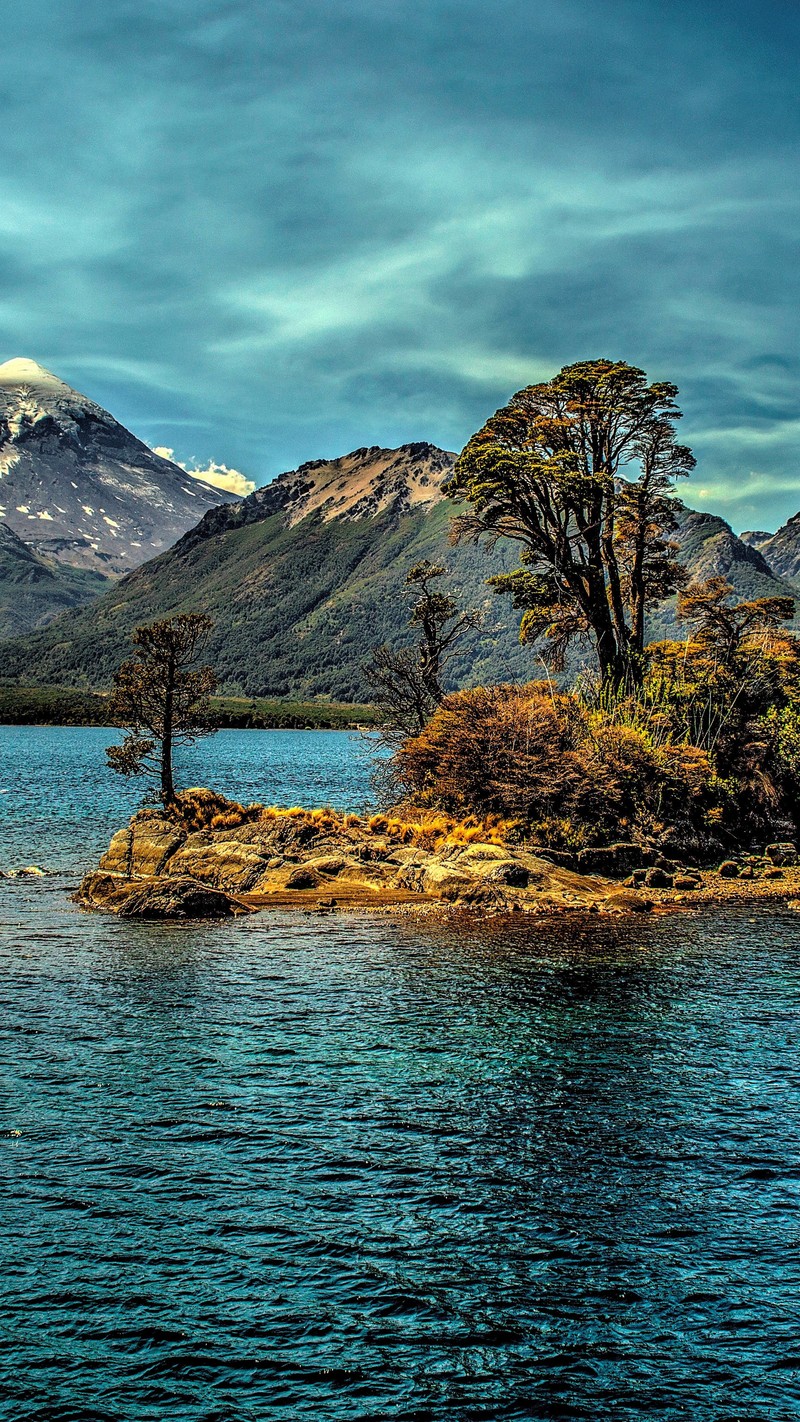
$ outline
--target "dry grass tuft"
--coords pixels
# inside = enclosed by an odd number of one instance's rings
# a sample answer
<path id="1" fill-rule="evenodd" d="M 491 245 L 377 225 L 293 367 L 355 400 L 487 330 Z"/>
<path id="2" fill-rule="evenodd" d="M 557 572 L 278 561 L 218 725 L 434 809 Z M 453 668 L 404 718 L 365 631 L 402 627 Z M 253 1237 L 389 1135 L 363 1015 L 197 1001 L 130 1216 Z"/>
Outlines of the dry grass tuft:
<path id="1" fill-rule="evenodd" d="M 235 828 L 258 819 L 263 807 L 259 804 L 242 805 L 204 787 L 193 787 L 181 793 L 177 798 L 176 813 L 187 830 L 191 832 L 206 829 Z"/>
<path id="2" fill-rule="evenodd" d="M 450 845 L 466 846 L 477 841 L 500 844 L 514 837 L 519 828 L 518 822 L 493 815 L 481 818 L 472 815 L 459 820 L 442 812 L 406 807 L 384 814 L 377 814 L 364 818 L 353 813 L 341 814 L 329 806 L 315 808 L 267 806 L 256 803 L 244 806 L 203 787 L 196 787 L 182 793 L 178 798 L 177 812 L 187 831 L 230 830 L 256 822 L 268 826 L 282 821 L 295 827 L 308 826 L 318 834 L 337 836 L 350 841 L 357 841 L 365 836 L 378 836 L 392 844 L 418 848 L 434 854 Z"/>

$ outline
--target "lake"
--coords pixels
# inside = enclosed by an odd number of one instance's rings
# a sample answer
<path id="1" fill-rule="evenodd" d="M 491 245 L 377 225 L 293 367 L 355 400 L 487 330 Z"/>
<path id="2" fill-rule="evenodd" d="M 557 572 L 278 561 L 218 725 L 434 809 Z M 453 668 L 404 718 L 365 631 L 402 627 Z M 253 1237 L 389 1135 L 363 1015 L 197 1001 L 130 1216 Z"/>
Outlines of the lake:
<path id="1" fill-rule="evenodd" d="M 0 728 L 0 868 L 35 862 L 57 871 L 54 878 L 0 882 L 0 1165 L 3 1189 L 0 1417 L 18 1422 L 219 1422 L 538 1419 L 794 1422 L 800 1411 L 800 1014 L 800 917 L 775 907 L 653 918 L 464 928 L 380 917 L 267 914 L 215 925 L 130 923 L 77 910 L 67 895 L 140 795 L 104 769 L 102 729 Z M 360 808 L 370 797 L 371 763 L 362 739 L 347 733 L 227 732 L 197 746 L 180 770 L 184 783 L 208 782 L 236 798 Z"/>

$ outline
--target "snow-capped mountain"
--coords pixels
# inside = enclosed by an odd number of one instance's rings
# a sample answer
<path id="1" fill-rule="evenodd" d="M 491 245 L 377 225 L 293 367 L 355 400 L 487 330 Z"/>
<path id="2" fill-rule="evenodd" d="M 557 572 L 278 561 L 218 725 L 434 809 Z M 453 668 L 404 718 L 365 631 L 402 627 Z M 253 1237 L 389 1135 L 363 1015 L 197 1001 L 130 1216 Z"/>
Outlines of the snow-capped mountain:
<path id="1" fill-rule="evenodd" d="M 38 553 L 68 565 L 113 575 L 127 572 L 170 546 L 212 506 L 229 501 L 235 496 L 202 482 L 142 443 L 104 409 L 31 360 L 18 358 L 0 365 L 0 519 Z"/>

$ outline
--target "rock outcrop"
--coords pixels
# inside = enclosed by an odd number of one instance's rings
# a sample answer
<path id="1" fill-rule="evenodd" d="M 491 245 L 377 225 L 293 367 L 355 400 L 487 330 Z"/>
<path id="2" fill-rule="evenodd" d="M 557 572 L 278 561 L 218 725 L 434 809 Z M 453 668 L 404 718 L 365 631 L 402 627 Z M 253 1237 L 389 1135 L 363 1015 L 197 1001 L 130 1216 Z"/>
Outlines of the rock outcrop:
<path id="1" fill-rule="evenodd" d="M 152 919 L 182 919 L 224 918 L 250 912 L 250 906 L 222 890 L 211 888 L 187 876 L 168 876 L 131 879 L 103 871 L 97 871 L 84 877 L 76 898 L 84 906 L 118 913 L 120 917 Z"/>
<path id="2" fill-rule="evenodd" d="M 241 812 L 241 823 L 189 828 L 157 812 L 141 811 L 114 837 L 96 872 L 85 877 L 77 899 L 87 907 L 102 908 L 128 916 L 193 916 L 273 906 L 350 906 L 436 903 L 495 912 L 534 912 L 587 909 L 615 912 L 650 908 L 650 901 L 634 893 L 620 894 L 619 885 L 597 875 L 579 874 L 520 846 L 477 840 L 448 843 L 446 834 L 430 847 L 403 842 L 404 835 L 375 831 L 370 821 L 326 811 L 274 811 L 258 806 Z"/>
<path id="3" fill-rule="evenodd" d="M 257 804 L 244 807 L 203 788 L 185 791 L 172 815 L 144 809 L 113 837 L 97 871 L 86 876 L 75 899 L 82 905 L 131 917 L 170 918 L 221 917 L 268 908 L 299 908 L 324 913 L 347 908 L 406 908 L 498 914 L 548 914 L 578 911 L 628 915 L 671 906 L 692 906 L 724 900 L 791 899 L 800 891 L 800 868 L 796 843 L 776 840 L 759 853 L 741 853 L 711 869 L 700 869 L 629 842 L 569 854 L 506 841 L 498 829 L 423 811 L 365 817 L 338 814 L 330 809 L 276 809 Z"/>

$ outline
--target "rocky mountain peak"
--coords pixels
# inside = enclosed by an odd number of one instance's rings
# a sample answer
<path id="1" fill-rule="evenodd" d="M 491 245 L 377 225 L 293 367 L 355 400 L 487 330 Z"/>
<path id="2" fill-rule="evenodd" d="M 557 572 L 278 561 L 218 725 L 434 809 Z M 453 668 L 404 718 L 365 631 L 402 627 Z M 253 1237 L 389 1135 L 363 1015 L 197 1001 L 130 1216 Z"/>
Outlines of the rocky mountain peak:
<path id="1" fill-rule="evenodd" d="M 800 582 L 800 512 L 787 519 L 789 520 L 773 534 L 748 534 L 742 535 L 744 541 L 754 543 L 757 536 L 760 541 L 755 545 L 763 556 L 773 573 L 792 582 Z"/>
<path id="2" fill-rule="evenodd" d="M 202 483 L 168 459 L 154 453 L 103 408 L 30 358 L 16 357 L 0 365 L 0 519 L 37 552 L 67 565 L 114 575 L 126 572 L 171 545 L 211 507 L 230 500 L 235 496 Z"/>
<path id="3" fill-rule="evenodd" d="M 287 511 L 289 525 L 295 524 L 317 511 L 323 520 L 370 518 L 393 505 L 401 511 L 415 506 L 436 504 L 443 499 L 442 485 L 452 470 L 456 456 L 424 441 L 390 449 L 377 446 L 363 447 L 337 459 L 313 461 L 279 476 L 271 487 Z"/>

